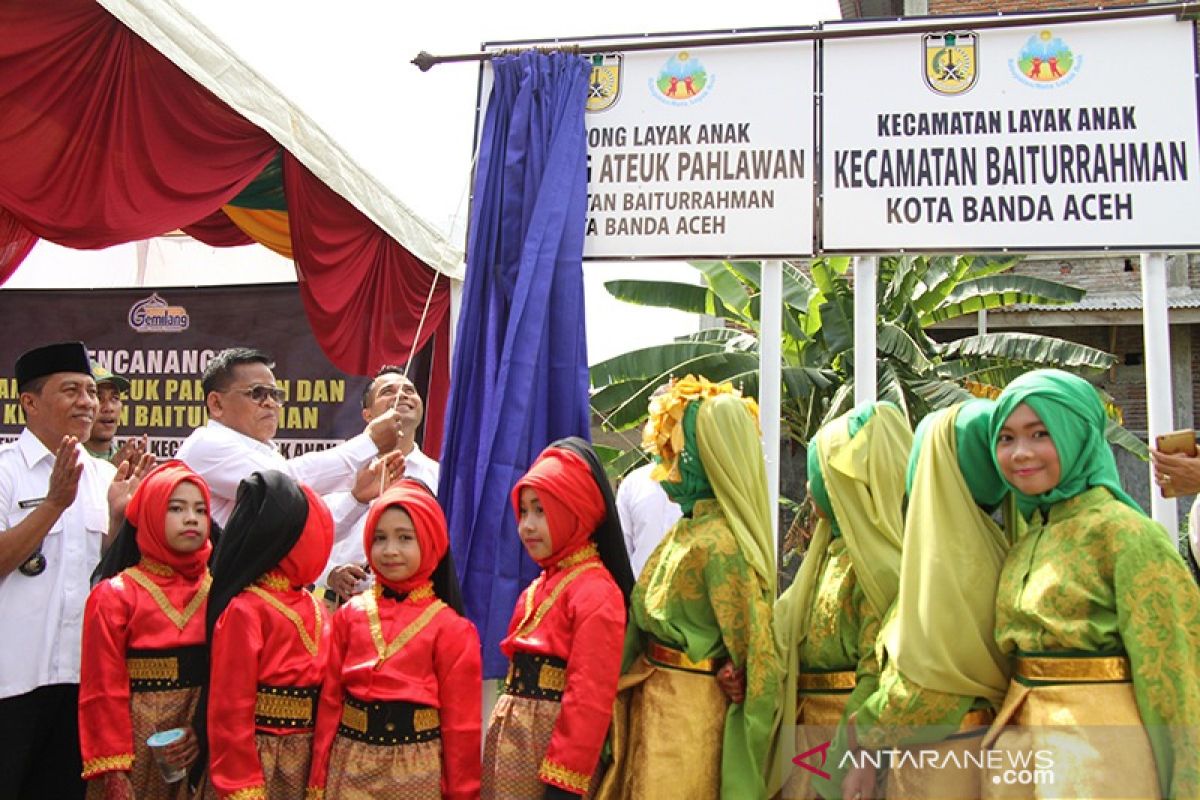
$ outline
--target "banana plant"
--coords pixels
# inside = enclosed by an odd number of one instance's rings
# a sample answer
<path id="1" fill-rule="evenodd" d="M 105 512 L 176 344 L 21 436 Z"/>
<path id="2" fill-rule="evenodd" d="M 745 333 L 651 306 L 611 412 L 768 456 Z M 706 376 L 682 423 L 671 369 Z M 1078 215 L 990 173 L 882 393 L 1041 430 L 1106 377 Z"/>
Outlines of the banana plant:
<path id="1" fill-rule="evenodd" d="M 1059 282 L 1012 273 L 1017 257 L 959 256 L 886 256 L 879 259 L 877 294 L 877 397 L 897 403 L 914 425 L 926 414 L 972 396 L 992 396 L 1015 377 L 1033 368 L 1056 367 L 1087 375 L 1110 367 L 1116 359 L 1109 353 L 1057 338 L 1022 332 L 988 333 L 939 343 L 927 330 L 940 321 L 1019 304 L 1067 304 L 1080 301 L 1085 291 Z M 730 380 L 754 397 L 758 388 L 761 287 L 761 263 L 754 261 L 692 261 L 704 284 L 622 279 L 605 284 L 611 295 L 630 303 L 674 309 L 715 318 L 720 325 L 681 337 L 670 343 L 637 349 L 592 366 L 592 406 L 610 430 L 628 430 L 643 422 L 652 390 L 673 376 L 701 373 L 711 380 Z M 781 357 L 783 431 L 790 440 L 804 446 L 822 424 L 852 407 L 854 393 L 853 276 L 850 258 L 829 257 L 804 263 L 784 263 Z M 1146 458 L 1145 445 L 1119 425 L 1119 411 L 1110 403 L 1110 440 Z M 617 472 L 636 463 L 638 455 L 627 450 L 613 466 Z"/>

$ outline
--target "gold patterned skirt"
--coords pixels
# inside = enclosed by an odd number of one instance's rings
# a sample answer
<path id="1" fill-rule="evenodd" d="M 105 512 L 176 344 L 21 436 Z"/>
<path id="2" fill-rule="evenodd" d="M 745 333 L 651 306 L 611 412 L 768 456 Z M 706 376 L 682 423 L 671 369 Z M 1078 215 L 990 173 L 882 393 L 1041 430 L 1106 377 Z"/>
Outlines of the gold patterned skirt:
<path id="1" fill-rule="evenodd" d="M 959 732 L 943 741 L 900 749 L 887 773 L 885 797 L 889 800 L 974 800 L 980 797 L 983 774 L 982 765 L 984 756 L 983 741 L 989 725 L 996 715 L 990 709 L 970 711 L 960 725 Z"/>
<path id="2" fill-rule="evenodd" d="M 1125 798 L 1142 800 L 1161 796 L 1153 750 L 1136 704 L 1128 660 L 1122 657 L 1072 658 L 1027 657 L 1017 659 L 1015 675 L 993 727 L 984 739 L 984 746 L 1001 754 L 983 769 L 982 794 L 983 798 Z"/>
<path id="3" fill-rule="evenodd" d="M 164 691 L 132 691 L 130 697 L 130 707 L 133 730 L 134 760 L 129 776 L 135 797 L 139 800 L 184 800 L 191 797 L 186 779 L 170 784 L 165 782 L 150 750 L 146 744 L 146 739 L 155 732 L 191 725 L 200 691 L 198 686 Z M 103 775 L 87 783 L 87 800 L 100 800 L 103 796 Z"/>
<path id="4" fill-rule="evenodd" d="M 410 744 L 394 745 L 374 745 L 338 735 L 333 742 L 325 791 L 325 800 L 441 800 L 442 747 L 440 739 Z"/>
<path id="5" fill-rule="evenodd" d="M 720 796 L 722 743 L 728 700 L 720 689 L 709 664 L 691 664 L 691 668 L 669 667 L 661 660 L 656 664 L 644 656 L 620 679 L 611 732 L 613 762 L 604 775 L 597 796 L 600 800 L 674 800 L 680 798 L 716 798 Z"/>
<path id="6" fill-rule="evenodd" d="M 485 742 L 483 761 L 481 794 L 484 800 L 522 800 L 541 797 L 546 786 L 537 777 L 562 706 L 557 700 L 522 697 L 505 693 L 499 698 L 493 711 Z"/>
<path id="7" fill-rule="evenodd" d="M 799 754 L 804 754 L 833 739 L 844 714 L 850 694 L 856 684 L 856 674 L 852 671 L 817 672 L 807 673 L 802 671 L 798 676 L 796 748 Z M 812 800 L 820 796 L 813 785 L 814 773 L 797 765 L 793 770 L 780 795 L 783 800 Z M 821 759 L 815 755 L 807 760 L 818 768 L 821 764 Z"/>
<path id="8" fill-rule="evenodd" d="M 255 740 L 264 778 L 267 800 L 297 800 L 304 797 L 307 785 L 312 752 L 312 731 L 277 735 L 256 732 Z"/>

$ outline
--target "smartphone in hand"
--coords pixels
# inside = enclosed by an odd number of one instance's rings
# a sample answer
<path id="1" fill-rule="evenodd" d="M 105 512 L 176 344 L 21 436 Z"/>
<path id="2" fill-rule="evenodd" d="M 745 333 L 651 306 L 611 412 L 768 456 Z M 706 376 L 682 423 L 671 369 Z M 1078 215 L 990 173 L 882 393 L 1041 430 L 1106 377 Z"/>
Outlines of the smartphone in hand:
<path id="1" fill-rule="evenodd" d="M 1156 450 L 1166 454 L 1194 457 L 1198 454 L 1194 429 L 1184 429 L 1163 434 L 1156 437 Z M 1167 498 L 1177 497 L 1179 493 L 1171 485 L 1161 487 L 1162 497 Z"/>

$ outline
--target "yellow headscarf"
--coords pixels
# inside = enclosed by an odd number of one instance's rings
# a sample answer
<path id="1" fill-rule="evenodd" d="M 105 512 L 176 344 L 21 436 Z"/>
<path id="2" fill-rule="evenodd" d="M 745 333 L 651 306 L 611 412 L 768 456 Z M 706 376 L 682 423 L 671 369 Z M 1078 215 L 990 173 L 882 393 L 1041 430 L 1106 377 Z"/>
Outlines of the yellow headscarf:
<path id="1" fill-rule="evenodd" d="M 856 578 L 880 619 L 893 602 L 898 588 L 903 534 L 903 503 L 907 462 L 912 443 L 912 431 L 904 415 L 892 403 L 877 403 L 875 412 L 852 438 L 849 431 L 851 418 L 860 410 L 850 412 L 823 426 L 809 446 L 817 448 L 828 495 L 854 566 Z M 779 790 L 791 769 L 791 759 L 795 754 L 795 721 L 799 649 L 808 632 L 813 606 L 832 536 L 831 524 L 823 518 L 818 524 L 794 584 L 778 599 L 775 609 L 776 641 L 786 670 L 780 698 L 780 712 L 768 779 L 768 796 Z"/>

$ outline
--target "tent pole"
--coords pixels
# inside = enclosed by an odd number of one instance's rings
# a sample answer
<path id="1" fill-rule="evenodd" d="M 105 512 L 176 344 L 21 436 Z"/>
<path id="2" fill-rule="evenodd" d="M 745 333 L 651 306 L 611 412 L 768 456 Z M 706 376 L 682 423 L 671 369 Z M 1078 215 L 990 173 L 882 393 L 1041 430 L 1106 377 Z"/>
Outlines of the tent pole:
<path id="1" fill-rule="evenodd" d="M 782 288 L 782 261 L 768 260 L 762 263 L 760 310 L 760 361 L 759 400 L 761 404 L 760 414 L 771 514 L 772 531 L 777 557 L 779 550 L 779 522 L 778 517 L 779 501 L 781 402 Z"/>
<path id="2" fill-rule="evenodd" d="M 876 353 L 877 349 L 876 310 L 876 291 L 878 260 L 876 256 L 863 256 L 855 259 L 854 270 L 854 375 L 855 384 L 854 397 L 856 405 L 877 400 Z"/>
<path id="3" fill-rule="evenodd" d="M 1169 320 L 1168 316 L 1166 256 L 1162 253 L 1142 253 L 1140 259 L 1143 299 L 1144 365 L 1146 384 L 1147 418 L 1148 439 L 1153 444 L 1155 437 L 1173 429 Z M 1150 488 L 1152 518 L 1165 527 L 1173 543 L 1178 535 L 1177 506 L 1175 498 L 1163 498 L 1153 479 L 1153 469 L 1150 465 Z"/>

